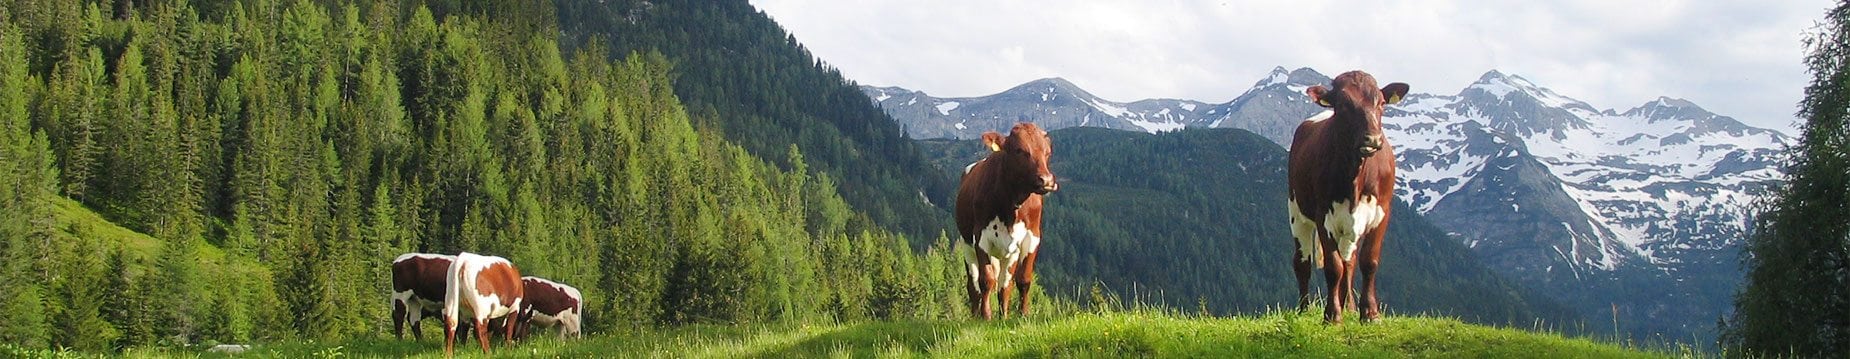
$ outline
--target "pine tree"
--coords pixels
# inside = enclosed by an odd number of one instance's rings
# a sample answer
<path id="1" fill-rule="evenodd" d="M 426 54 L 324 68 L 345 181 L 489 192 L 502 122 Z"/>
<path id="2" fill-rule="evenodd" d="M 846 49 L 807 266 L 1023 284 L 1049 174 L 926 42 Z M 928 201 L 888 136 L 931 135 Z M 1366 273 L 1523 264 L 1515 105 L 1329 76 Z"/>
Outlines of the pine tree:
<path id="1" fill-rule="evenodd" d="M 1747 282 L 1737 296 L 1734 319 L 1724 327 L 1724 343 L 1753 355 L 1833 356 L 1850 351 L 1850 274 L 1850 222 L 1836 220 L 1850 217 L 1850 169 L 1850 3 L 1842 3 L 1828 12 L 1822 26 L 1805 41 L 1809 52 L 1806 62 L 1814 78 L 1806 88 L 1799 115 L 1805 119 L 1799 143 L 1790 148 L 1785 184 L 1773 190 L 1754 224 L 1743 261 L 1747 270 Z"/>
<path id="2" fill-rule="evenodd" d="M 104 304 L 103 294 L 109 277 L 103 258 L 110 257 L 103 242 L 90 238 L 87 227 L 73 228 L 72 237 L 64 240 L 76 242 L 75 253 L 63 261 L 64 284 L 57 296 L 66 302 L 65 308 L 55 319 L 54 346 L 93 352 L 111 349 L 120 333 L 100 315 Z"/>
<path id="3" fill-rule="evenodd" d="M 41 285 L 45 272 L 34 270 L 44 267 L 35 265 L 46 259 L 39 252 L 51 241 L 50 215 L 47 202 L 55 185 L 55 172 L 47 139 L 42 132 L 35 135 L 30 127 L 28 108 L 38 81 L 28 74 L 26 50 L 19 36 L 20 30 L 9 25 L 0 25 L 0 59 L 0 285 L 17 291 L 12 295 L 0 297 L 0 308 L 8 317 L 0 319 L 0 342 L 18 343 L 29 348 L 44 348 L 50 339 L 50 320 L 45 314 L 46 293 Z"/>
<path id="4" fill-rule="evenodd" d="M 154 322 L 151 311 L 153 307 L 149 302 L 148 293 L 141 282 L 143 275 L 138 275 L 131 270 L 129 253 L 118 253 L 109 257 L 109 262 L 104 287 L 104 307 L 101 311 L 103 318 L 114 326 L 119 336 L 112 346 L 118 349 L 153 344 L 155 339 Z"/>

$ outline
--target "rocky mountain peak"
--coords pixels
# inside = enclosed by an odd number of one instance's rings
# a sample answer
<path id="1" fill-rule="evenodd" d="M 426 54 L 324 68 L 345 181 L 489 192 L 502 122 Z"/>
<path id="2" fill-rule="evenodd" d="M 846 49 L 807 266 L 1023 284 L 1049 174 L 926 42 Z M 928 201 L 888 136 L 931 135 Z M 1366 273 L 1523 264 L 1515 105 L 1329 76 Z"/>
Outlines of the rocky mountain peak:
<path id="1" fill-rule="evenodd" d="M 1027 82 L 1009 89 L 1001 93 L 1017 95 L 1028 94 L 1039 96 L 1045 94 L 1064 94 L 1087 97 L 1088 98 L 1093 97 L 1090 93 L 1067 80 L 1059 77 L 1048 77 Z"/>

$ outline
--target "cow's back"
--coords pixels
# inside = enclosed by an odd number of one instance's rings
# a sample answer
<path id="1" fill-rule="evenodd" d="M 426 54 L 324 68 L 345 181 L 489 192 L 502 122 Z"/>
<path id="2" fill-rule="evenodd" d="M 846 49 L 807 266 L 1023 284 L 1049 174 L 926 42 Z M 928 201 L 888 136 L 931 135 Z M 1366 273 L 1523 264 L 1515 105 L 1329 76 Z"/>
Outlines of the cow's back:
<path id="1" fill-rule="evenodd" d="M 522 294 L 529 299 L 526 301 L 533 310 L 550 315 L 554 315 L 569 310 L 575 310 L 581 306 L 581 295 L 575 288 L 548 280 L 536 277 L 523 277 L 523 281 L 526 292 Z"/>
<path id="2" fill-rule="evenodd" d="M 392 280 L 394 292 L 401 292 L 410 291 L 416 296 L 432 302 L 441 302 L 446 295 L 447 281 L 446 277 L 450 266 L 453 262 L 454 256 L 420 253 L 407 253 L 396 258 L 392 264 L 393 276 Z"/>
<path id="3" fill-rule="evenodd" d="M 1299 206 L 1302 213 L 1306 217 L 1319 222 L 1327 210 L 1329 200 L 1324 192 L 1330 190 L 1317 186 L 1321 181 L 1324 164 L 1320 160 L 1329 155 L 1328 141 L 1323 134 L 1333 112 L 1324 111 L 1300 123 L 1295 132 L 1287 155 L 1288 193 L 1292 204 Z"/>

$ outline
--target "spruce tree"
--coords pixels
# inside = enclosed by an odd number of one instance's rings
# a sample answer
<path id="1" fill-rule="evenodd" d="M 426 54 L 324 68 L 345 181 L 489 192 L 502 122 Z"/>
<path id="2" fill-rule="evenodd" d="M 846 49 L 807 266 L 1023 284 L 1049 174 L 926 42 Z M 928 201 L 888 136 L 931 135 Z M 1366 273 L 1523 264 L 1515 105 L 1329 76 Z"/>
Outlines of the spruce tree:
<path id="1" fill-rule="evenodd" d="M 1754 224 L 1743 261 L 1747 270 L 1746 284 L 1736 298 L 1736 312 L 1724 329 L 1724 344 L 1754 355 L 1795 355 L 1809 357 L 1839 356 L 1850 350 L 1850 264 L 1850 211 L 1850 157 L 1850 71 L 1850 3 L 1841 3 L 1829 11 L 1820 27 L 1805 42 L 1809 54 L 1805 61 L 1813 75 L 1798 113 L 1803 120 L 1800 142 L 1788 149 L 1789 161 L 1784 184 L 1774 189 Z"/>
<path id="2" fill-rule="evenodd" d="M 0 342 L 17 343 L 28 348 L 43 348 L 49 343 L 50 324 L 45 312 L 45 290 L 40 283 L 46 274 L 33 265 L 45 259 L 40 252 L 51 241 L 50 216 L 48 203 L 56 176 L 46 138 L 42 133 L 35 135 L 30 126 L 28 107 L 38 80 L 28 75 L 26 49 L 20 37 L 20 30 L 9 25 L 0 26 L 0 58 L 0 287 L 14 289 L 14 294 L 0 297 L 0 311 L 7 317 L 0 317 Z"/>

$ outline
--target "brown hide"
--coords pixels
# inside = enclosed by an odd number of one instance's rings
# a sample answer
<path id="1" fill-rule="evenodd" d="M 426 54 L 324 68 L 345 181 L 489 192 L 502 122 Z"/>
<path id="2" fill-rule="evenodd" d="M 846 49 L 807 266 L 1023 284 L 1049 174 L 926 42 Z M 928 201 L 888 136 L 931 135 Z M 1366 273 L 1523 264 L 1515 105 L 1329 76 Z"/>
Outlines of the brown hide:
<path id="1" fill-rule="evenodd" d="M 986 158 L 972 165 L 961 181 L 955 205 L 955 221 L 962 241 L 969 245 L 980 261 L 993 262 L 994 257 L 977 244 L 984 226 L 997 219 L 1005 226 L 1011 226 L 1019 220 L 1021 207 L 1035 195 L 1044 194 L 1057 190 L 1058 186 L 1048 166 L 1051 153 L 1051 143 L 1045 131 L 1030 123 L 1018 123 L 1006 137 L 991 133 L 984 134 L 986 141 L 1002 140 Z M 998 270 L 1014 270 L 1014 263 L 974 263 L 980 267 L 969 288 L 970 302 L 974 316 L 987 319 L 992 318 L 989 297 L 994 293 Z M 1039 228 L 1039 210 L 1032 213 L 1034 227 Z"/>
<path id="2" fill-rule="evenodd" d="M 1340 323 L 1342 312 L 1349 303 L 1352 273 L 1359 266 L 1363 273 L 1362 315 L 1364 320 L 1374 320 L 1379 314 L 1375 291 L 1375 274 L 1379 264 L 1381 244 L 1391 213 L 1396 162 L 1392 146 L 1383 134 L 1380 119 L 1385 105 L 1397 102 L 1409 90 L 1405 83 L 1393 83 L 1384 88 L 1377 88 L 1375 79 L 1365 72 L 1351 71 L 1334 78 L 1329 88 L 1320 85 L 1307 89 L 1307 94 L 1321 106 L 1330 108 L 1331 117 L 1317 121 L 1305 121 L 1297 128 L 1291 145 L 1288 164 L 1290 196 L 1298 211 L 1315 224 L 1317 250 L 1323 261 L 1319 263 L 1293 252 L 1294 269 L 1299 280 L 1300 308 L 1307 308 L 1309 301 L 1308 281 L 1311 267 L 1323 266 L 1329 296 L 1325 310 L 1325 322 Z M 1357 234 L 1355 257 L 1345 261 L 1338 251 L 1338 241 L 1325 229 L 1325 220 L 1338 202 L 1355 203 L 1364 196 L 1373 196 L 1380 209 L 1380 224 Z"/>
<path id="3" fill-rule="evenodd" d="M 402 339 L 404 325 L 408 322 L 415 339 L 421 339 L 420 323 L 422 318 L 440 317 L 440 311 L 446 287 L 445 278 L 453 256 L 418 253 L 410 253 L 392 263 L 392 283 L 394 292 L 411 291 L 413 296 L 410 300 L 421 300 L 438 305 L 423 306 L 414 313 L 402 303 L 393 301 L 393 315 L 395 334 L 397 338 Z"/>

